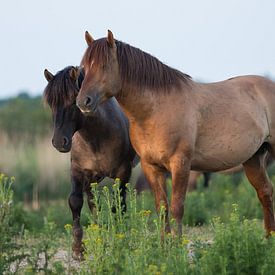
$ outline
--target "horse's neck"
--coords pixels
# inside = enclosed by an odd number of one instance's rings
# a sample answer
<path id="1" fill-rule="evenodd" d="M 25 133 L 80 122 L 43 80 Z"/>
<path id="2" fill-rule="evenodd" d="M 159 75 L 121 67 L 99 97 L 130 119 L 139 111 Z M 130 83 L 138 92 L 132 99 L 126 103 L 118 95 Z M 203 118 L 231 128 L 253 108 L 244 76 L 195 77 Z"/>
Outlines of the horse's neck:
<path id="1" fill-rule="evenodd" d="M 156 104 L 157 100 L 148 90 L 148 94 L 146 91 L 131 90 L 127 89 L 123 91 L 116 97 L 118 102 L 119 102 L 120 106 L 130 122 L 134 120 L 142 120 L 151 114 L 153 110 L 153 108 Z"/>
<path id="2" fill-rule="evenodd" d="M 82 126 L 80 130 L 79 129 L 79 134 L 81 135 L 83 139 L 89 141 L 93 141 L 97 140 L 101 132 L 103 132 L 106 127 L 106 120 L 105 116 L 100 108 L 99 108 L 97 112 L 91 116 L 83 116 L 82 119 Z"/>
<path id="3" fill-rule="evenodd" d="M 137 121 L 144 121 L 152 115 L 160 112 L 164 108 L 169 107 L 174 104 L 184 100 L 184 98 L 188 97 L 190 93 L 186 90 L 186 85 L 184 85 L 180 88 L 174 87 L 169 91 L 165 92 L 160 90 L 153 91 L 149 89 L 145 89 L 141 91 L 137 90 L 133 90 L 127 89 L 121 91 L 117 97 L 117 99 L 120 105 L 130 122 Z"/>

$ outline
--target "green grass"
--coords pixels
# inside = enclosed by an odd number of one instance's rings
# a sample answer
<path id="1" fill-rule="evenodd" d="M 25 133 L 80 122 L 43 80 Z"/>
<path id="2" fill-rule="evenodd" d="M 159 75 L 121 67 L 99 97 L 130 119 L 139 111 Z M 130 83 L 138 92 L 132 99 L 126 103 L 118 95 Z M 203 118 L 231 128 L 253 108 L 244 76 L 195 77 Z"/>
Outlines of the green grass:
<path id="1" fill-rule="evenodd" d="M 85 245 L 86 249 L 85 255 L 86 261 L 82 262 L 81 271 L 85 274 L 189 274 L 272 274 L 275 270 L 271 260 L 275 255 L 275 235 L 268 240 L 264 238 L 264 230 L 257 219 L 249 220 L 241 216 L 240 208 L 235 204 L 228 207 L 229 218 L 225 224 L 220 218 L 215 218 L 209 223 L 212 229 L 205 232 L 202 231 L 198 234 L 191 233 L 193 229 L 189 228 L 180 239 L 169 234 L 165 234 L 161 239 L 164 225 L 163 214 L 158 216 L 153 212 L 145 207 L 144 197 L 138 198 L 133 190 L 129 190 L 129 204 L 127 213 L 123 216 L 118 211 L 115 215 L 110 212 L 113 200 L 109 191 L 106 187 L 101 194 L 99 201 L 101 208 L 86 229 Z M 94 186 L 94 191 L 96 198 L 100 195 L 98 189 Z M 115 196 L 117 206 L 119 209 L 119 195 Z M 117 186 L 115 184 L 113 193 L 118 194 Z"/>
<path id="2" fill-rule="evenodd" d="M 21 274 L 36 274 L 40 272 L 50 274 L 203 274 L 274 274 L 275 242 L 274 234 L 268 239 L 264 238 L 265 233 L 263 228 L 261 209 L 254 191 L 245 180 L 241 179 L 240 185 L 232 185 L 230 177 L 218 176 L 213 179 L 209 189 L 205 190 L 201 187 L 193 193 L 188 194 L 186 204 L 184 234 L 180 239 L 169 234 L 162 234 L 164 222 L 162 214 L 156 216 L 152 197 L 149 191 L 138 197 L 133 189 L 129 184 L 127 213 L 123 216 L 120 211 L 120 199 L 118 187 L 118 182 L 113 186 L 100 188 L 96 183 L 92 187 L 98 208 L 93 217 L 86 209 L 83 214 L 82 223 L 84 227 L 85 259 L 79 266 L 75 267 L 69 257 L 62 261 L 54 259 L 56 252 L 61 249 L 70 252 L 72 240 L 71 216 L 66 201 L 56 201 L 44 206 L 38 211 L 22 211 L 19 205 L 13 203 L 13 196 L 9 179 L 3 176 L 0 182 L 0 206 L 6 206 L 0 208 L 5 217 L 5 230 L 1 231 L 2 237 L 0 242 L 2 251 L 1 266 L 3 272 L 9 272 L 11 264 Z M 111 209 L 114 204 L 117 208 L 117 213 L 113 214 Z M 23 258 L 25 265 L 19 265 Z M 41 258 L 48 260 L 41 262 Z"/>

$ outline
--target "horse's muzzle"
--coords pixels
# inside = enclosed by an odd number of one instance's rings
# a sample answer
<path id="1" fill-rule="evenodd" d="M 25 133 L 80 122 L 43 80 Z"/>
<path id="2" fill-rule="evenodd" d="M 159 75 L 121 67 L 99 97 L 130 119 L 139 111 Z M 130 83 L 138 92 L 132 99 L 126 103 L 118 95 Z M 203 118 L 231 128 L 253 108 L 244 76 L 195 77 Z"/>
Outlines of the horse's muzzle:
<path id="1" fill-rule="evenodd" d="M 72 144 L 70 140 L 65 136 L 61 137 L 63 138 L 58 139 L 58 140 L 53 138 L 52 140 L 52 144 L 59 152 L 66 153 L 70 151 L 71 149 L 71 144 Z"/>
<path id="2" fill-rule="evenodd" d="M 87 114 L 91 113 L 95 113 L 100 102 L 100 96 L 97 94 L 92 96 L 88 95 L 82 99 L 77 100 L 76 105 L 77 103 L 78 108 L 80 109 L 82 113 Z"/>

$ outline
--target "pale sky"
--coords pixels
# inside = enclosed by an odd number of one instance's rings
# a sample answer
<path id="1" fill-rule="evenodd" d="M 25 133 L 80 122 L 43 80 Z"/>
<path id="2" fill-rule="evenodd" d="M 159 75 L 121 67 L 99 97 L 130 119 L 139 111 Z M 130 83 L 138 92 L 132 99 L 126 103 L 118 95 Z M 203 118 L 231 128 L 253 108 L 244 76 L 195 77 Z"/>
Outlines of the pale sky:
<path id="1" fill-rule="evenodd" d="M 0 0 L 0 98 L 16 95 L 19 91 L 26 90 L 33 95 L 41 94 L 46 84 L 42 71 L 47 68 L 54 73 L 68 65 L 78 65 L 86 47 L 84 33 L 87 29 L 96 39 L 105 36 L 108 29 L 112 30 L 115 37 L 152 54 L 168 65 L 176 68 L 190 75 L 195 79 L 207 82 L 219 81 L 236 75 L 251 74 L 269 75 L 275 78 L 275 0 L 267 0 L 170 0 L 106 1 L 102 0 L 93 1 L 49 0 L 45 1 L 35 0 Z"/>

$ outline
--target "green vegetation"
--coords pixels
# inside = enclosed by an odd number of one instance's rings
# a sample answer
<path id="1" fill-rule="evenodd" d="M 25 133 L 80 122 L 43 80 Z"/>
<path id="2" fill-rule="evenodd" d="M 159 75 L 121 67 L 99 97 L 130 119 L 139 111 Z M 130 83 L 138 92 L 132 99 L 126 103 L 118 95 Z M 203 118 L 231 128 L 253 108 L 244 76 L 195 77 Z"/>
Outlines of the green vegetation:
<path id="1" fill-rule="evenodd" d="M 11 185 L 14 179 L 9 179 L 1 174 L 0 177 L 0 237 L 0 274 L 3 274 L 4 271 L 7 270 L 12 262 L 18 258 L 12 254 L 15 249 L 16 245 L 12 239 L 12 229 L 8 226 L 10 226 L 11 213 L 12 209 L 13 197 L 13 193 L 11 189 Z"/>
<path id="2" fill-rule="evenodd" d="M 201 179 L 197 190 L 187 194 L 184 219 L 184 235 L 180 238 L 175 238 L 166 233 L 162 239 L 163 217 L 156 215 L 153 197 L 149 190 L 138 197 L 129 183 L 127 201 L 127 213 L 121 216 L 118 185 L 103 187 L 93 183 L 92 187 L 99 210 L 92 216 L 85 204 L 80 221 L 84 227 L 85 261 L 78 263 L 71 260 L 72 222 L 70 210 L 67 203 L 67 197 L 70 188 L 69 171 L 69 154 L 60 154 L 51 146 L 51 121 L 49 109 L 42 107 L 41 97 L 33 98 L 21 93 L 19 97 L 10 100 L 0 101 L 0 173 L 6 173 L 0 175 L 0 274 L 16 273 L 23 274 L 195 274 L 274 274 L 275 244 L 274 234 L 266 240 L 262 222 L 262 209 L 254 190 L 241 173 L 236 176 L 213 175 L 208 189 L 203 188 Z M 269 173 L 274 182 L 275 168 L 270 166 Z M 117 208 L 116 215 L 111 212 L 114 200 Z M 171 182 L 167 181 L 168 189 L 171 192 Z"/>
<path id="3" fill-rule="evenodd" d="M 0 163 L 0 171 L 10 176 L 14 176 L 19 184 L 14 186 L 15 196 L 16 200 L 23 201 L 25 205 L 30 204 L 38 209 L 41 200 L 64 198 L 70 188 L 69 181 L 69 154 L 61 154 L 54 149 L 51 144 L 52 127 L 51 114 L 49 109 L 43 106 L 41 97 L 37 97 L 33 98 L 24 93 L 15 98 L 7 100 L 0 101 L 0 150 L 1 154 Z"/>
<path id="4" fill-rule="evenodd" d="M 256 219 L 249 220 L 241 216 L 241 208 L 234 204 L 228 208 L 229 218 L 226 222 L 222 222 L 220 218 L 215 217 L 207 221 L 211 226 L 195 227 L 185 227 L 185 234 L 180 238 L 174 237 L 170 234 L 163 234 L 164 223 L 163 214 L 158 215 L 146 207 L 148 200 L 152 203 L 152 199 L 147 192 L 138 197 L 129 184 L 127 213 L 123 216 L 120 211 L 120 199 L 118 187 L 118 181 L 114 186 L 100 188 L 97 184 L 91 184 L 98 207 L 93 216 L 89 215 L 89 221 L 84 228 L 85 260 L 80 263 L 72 262 L 70 258 L 71 253 L 70 248 L 72 240 L 72 228 L 70 224 L 65 224 L 65 230 L 53 222 L 44 217 L 44 223 L 41 228 L 37 227 L 34 232 L 23 228 L 16 233 L 12 224 L 14 209 L 11 182 L 7 177 L 1 176 L 0 187 L 0 210 L 1 224 L 0 259 L 0 272 L 4 273 L 15 272 L 33 274 L 40 272 L 47 274 L 167 274 L 274 274 L 275 240 L 275 234 L 268 239 L 264 238 L 264 231 L 260 222 Z M 65 256 L 62 261 L 56 257 L 58 250 L 66 251 Z M 111 210 L 114 204 L 118 210 L 115 215 Z M 57 208 L 56 211 L 63 211 Z"/>
<path id="5" fill-rule="evenodd" d="M 9 139 L 15 142 L 21 142 L 23 141 L 32 142 L 38 137 L 42 137 L 48 134 L 51 127 L 51 116 L 49 110 L 43 107 L 43 105 L 41 97 L 36 97 L 32 98 L 25 93 L 23 93 L 18 96 L 7 101 L 0 102 L 0 125 L 1 133 L 5 133 Z"/>

